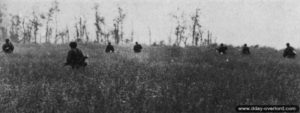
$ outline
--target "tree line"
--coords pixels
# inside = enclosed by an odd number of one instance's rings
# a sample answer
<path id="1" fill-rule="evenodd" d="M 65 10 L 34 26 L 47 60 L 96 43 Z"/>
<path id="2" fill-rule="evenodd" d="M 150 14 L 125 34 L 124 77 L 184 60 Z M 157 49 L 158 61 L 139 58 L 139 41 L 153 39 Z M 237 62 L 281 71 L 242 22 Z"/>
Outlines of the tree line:
<path id="1" fill-rule="evenodd" d="M 66 43 L 74 40 L 78 42 L 86 42 L 105 43 L 113 41 L 115 44 L 126 43 L 132 43 L 134 40 L 134 32 L 132 29 L 130 37 L 124 37 L 124 21 L 127 15 L 122 7 L 118 7 L 118 11 L 117 15 L 113 20 L 113 29 L 108 29 L 106 20 L 105 16 L 101 14 L 99 4 L 95 4 L 93 8 L 94 12 L 94 26 L 95 32 L 90 32 L 87 28 L 87 20 L 81 17 L 77 18 L 75 23 L 73 25 L 74 31 L 70 30 L 70 26 L 67 26 L 61 30 L 58 30 L 58 21 L 57 17 L 59 12 L 61 11 L 59 2 L 53 1 L 50 8 L 44 13 L 38 13 L 33 10 L 30 16 L 25 17 L 15 14 L 6 14 L 6 9 L 4 4 L 1 5 L 0 12 L 0 32 L 1 40 L 8 38 L 14 42 L 19 43 L 55 43 L 53 44 L 62 43 Z M 175 27 L 173 28 L 174 34 L 170 32 L 168 39 L 169 41 L 169 45 L 173 45 L 177 46 L 182 45 L 191 45 L 196 46 L 203 45 L 205 46 L 214 43 L 212 33 L 208 30 L 204 30 L 200 22 L 200 9 L 196 8 L 194 15 L 193 13 L 187 21 L 186 15 L 182 14 L 172 14 L 172 17 L 175 21 Z M 149 38 L 149 43 L 152 45 L 165 45 L 165 41 L 161 41 L 157 44 L 157 42 L 152 42 L 151 35 L 151 30 L 148 26 Z M 91 38 L 91 33 L 95 33 L 96 38 Z M 74 37 L 70 37 L 70 33 L 75 33 Z M 45 29 L 45 33 L 41 33 L 41 29 Z M 171 38 L 175 36 L 175 40 Z M 7 22 L 4 23 L 5 18 Z M 188 24 L 189 21 L 192 24 Z M 2 24 L 6 23 L 6 25 Z"/>

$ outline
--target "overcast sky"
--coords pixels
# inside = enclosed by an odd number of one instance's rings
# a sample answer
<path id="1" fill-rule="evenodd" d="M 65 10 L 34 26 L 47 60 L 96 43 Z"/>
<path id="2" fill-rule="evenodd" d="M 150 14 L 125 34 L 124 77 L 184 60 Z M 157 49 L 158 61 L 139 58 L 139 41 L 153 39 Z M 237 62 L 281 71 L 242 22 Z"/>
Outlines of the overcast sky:
<path id="1" fill-rule="evenodd" d="M 117 6 L 122 7 L 127 15 L 124 26 L 125 30 L 125 37 L 129 37 L 132 30 L 135 32 L 135 40 L 145 43 L 149 43 L 148 27 L 151 29 L 153 41 L 166 40 L 170 34 L 175 38 L 174 33 L 175 20 L 169 15 L 183 12 L 186 14 L 188 22 L 190 20 L 190 16 L 194 13 L 196 8 L 201 8 L 201 22 L 204 30 L 209 30 L 213 33 L 213 37 L 217 37 L 217 42 L 220 43 L 222 42 L 227 44 L 240 45 L 247 43 L 250 45 L 258 44 L 278 48 L 284 48 L 286 42 L 290 42 L 295 47 L 300 47 L 300 0 L 125 0 L 56 0 L 60 3 L 59 6 L 61 10 L 58 15 L 59 25 L 61 29 L 67 26 L 73 29 L 75 19 L 81 16 L 88 21 L 88 30 L 93 38 L 95 35 L 95 28 L 93 24 L 94 20 L 94 13 L 93 8 L 95 3 L 100 3 L 100 11 L 104 17 L 105 16 L 108 28 L 112 28 L 112 20 L 117 14 Z M 0 1 L 7 5 L 7 11 L 12 14 L 19 14 L 23 16 L 29 16 L 33 9 L 41 13 L 47 12 L 53 0 L 0 0 Z"/>

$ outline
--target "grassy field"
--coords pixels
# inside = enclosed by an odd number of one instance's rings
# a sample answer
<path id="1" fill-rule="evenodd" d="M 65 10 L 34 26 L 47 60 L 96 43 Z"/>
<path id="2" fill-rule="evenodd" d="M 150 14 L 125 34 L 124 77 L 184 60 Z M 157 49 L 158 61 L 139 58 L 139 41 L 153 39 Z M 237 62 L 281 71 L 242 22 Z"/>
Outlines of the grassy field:
<path id="1" fill-rule="evenodd" d="M 77 70 L 73 70 L 69 67 L 62 67 L 69 49 L 68 45 L 16 45 L 16 50 L 13 54 L 7 55 L 1 53 L 0 57 L 0 112 L 3 113 L 234 113 L 236 105 L 253 105 L 257 104 L 268 105 L 291 104 L 300 105 L 300 59 L 285 59 L 281 57 L 282 52 L 269 48 L 251 48 L 253 54 L 249 56 L 242 56 L 237 48 L 230 47 L 227 55 L 217 55 L 213 48 L 195 47 L 188 47 L 184 48 L 174 47 L 146 47 L 141 54 L 134 54 L 131 47 L 116 47 L 117 51 L 115 54 L 108 54 L 104 53 L 105 46 L 92 44 L 86 45 L 82 44 L 78 46 L 89 56 L 89 63 L 88 67 Z"/>

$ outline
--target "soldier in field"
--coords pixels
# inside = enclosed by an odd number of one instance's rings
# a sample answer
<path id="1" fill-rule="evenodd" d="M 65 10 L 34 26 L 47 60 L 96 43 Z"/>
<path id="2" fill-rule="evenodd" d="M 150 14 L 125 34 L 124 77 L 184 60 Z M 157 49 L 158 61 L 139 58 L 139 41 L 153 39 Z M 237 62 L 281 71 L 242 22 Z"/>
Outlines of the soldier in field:
<path id="1" fill-rule="evenodd" d="M 226 54 L 227 48 L 222 42 L 220 45 L 221 46 L 216 49 L 218 53 L 222 55 L 225 54 Z"/>
<path id="2" fill-rule="evenodd" d="M 14 48 L 13 44 L 12 44 L 8 38 L 7 40 L 6 38 L 5 43 L 2 47 L 3 52 L 7 53 L 8 54 L 13 52 Z"/>
<path id="3" fill-rule="evenodd" d="M 72 50 L 69 50 L 67 58 L 67 63 L 66 61 L 65 66 L 68 65 L 72 67 L 74 69 L 78 69 L 79 67 L 83 67 L 87 66 L 87 64 L 85 60 L 89 57 L 85 56 L 84 56 L 81 50 L 77 48 L 77 43 L 75 42 L 71 42 L 69 45 L 71 49 Z"/>
<path id="4" fill-rule="evenodd" d="M 285 50 L 284 49 L 283 57 L 288 58 L 295 58 L 296 57 L 296 53 L 294 48 L 289 45 L 291 44 L 287 43 L 286 46 L 287 46 Z"/>
<path id="5" fill-rule="evenodd" d="M 248 44 L 244 44 L 244 46 L 242 48 L 242 54 L 247 55 L 251 54 L 250 53 L 250 50 L 248 46 L 246 45 Z"/>
<path id="6" fill-rule="evenodd" d="M 140 53 L 142 49 L 142 46 L 140 44 L 139 45 L 137 41 L 136 44 L 133 49 L 135 53 Z"/>
<path id="7" fill-rule="evenodd" d="M 111 53 L 109 52 L 113 53 L 114 52 L 114 48 L 109 41 L 108 44 L 105 50 L 106 53 Z"/>

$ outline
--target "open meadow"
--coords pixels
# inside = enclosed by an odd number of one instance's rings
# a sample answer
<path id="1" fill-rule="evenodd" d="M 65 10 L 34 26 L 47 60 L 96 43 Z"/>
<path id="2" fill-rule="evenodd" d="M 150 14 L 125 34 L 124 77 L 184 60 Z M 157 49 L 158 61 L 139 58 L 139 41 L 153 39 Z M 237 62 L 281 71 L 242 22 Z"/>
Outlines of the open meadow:
<path id="1" fill-rule="evenodd" d="M 292 59 L 283 59 L 282 52 L 269 48 L 250 48 L 253 55 L 247 56 L 242 56 L 237 48 L 229 47 L 228 55 L 220 55 L 215 52 L 214 47 L 187 47 L 183 48 L 177 47 L 144 47 L 142 53 L 138 54 L 133 53 L 131 46 L 115 47 L 118 52 L 111 54 L 104 53 L 105 46 L 96 44 L 79 44 L 79 47 L 84 53 L 89 55 L 89 64 L 86 68 L 82 68 L 78 70 L 73 70 L 69 67 L 63 67 L 69 49 L 68 45 L 37 45 L 31 44 L 29 45 L 16 45 L 16 49 L 13 54 L 8 54 L 0 53 L 0 112 L 3 113 L 234 113 L 236 105 L 300 105 L 300 58 Z"/>

